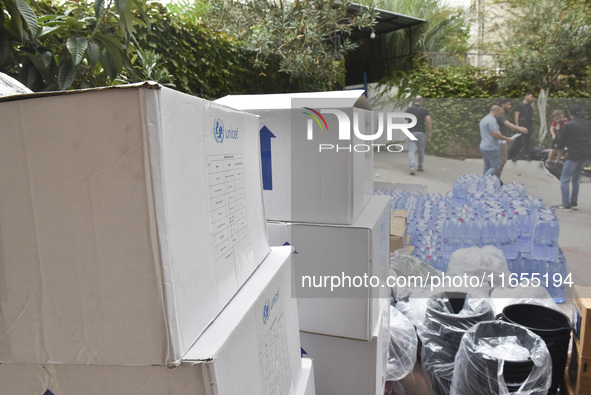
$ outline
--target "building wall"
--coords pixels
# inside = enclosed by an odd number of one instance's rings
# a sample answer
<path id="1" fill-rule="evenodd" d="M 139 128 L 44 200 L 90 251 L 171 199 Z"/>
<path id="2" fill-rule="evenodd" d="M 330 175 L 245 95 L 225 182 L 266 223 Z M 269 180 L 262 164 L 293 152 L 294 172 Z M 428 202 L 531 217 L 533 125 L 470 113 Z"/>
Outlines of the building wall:
<path id="1" fill-rule="evenodd" d="M 473 65 L 480 67 L 493 68 L 497 68 L 496 57 L 501 53 L 503 40 L 507 39 L 507 27 L 517 19 L 521 12 L 520 8 L 501 0 L 471 0 L 470 17 L 472 21 L 470 28 L 470 32 L 471 36 L 474 41 L 475 47 L 468 55 L 468 62 Z"/>

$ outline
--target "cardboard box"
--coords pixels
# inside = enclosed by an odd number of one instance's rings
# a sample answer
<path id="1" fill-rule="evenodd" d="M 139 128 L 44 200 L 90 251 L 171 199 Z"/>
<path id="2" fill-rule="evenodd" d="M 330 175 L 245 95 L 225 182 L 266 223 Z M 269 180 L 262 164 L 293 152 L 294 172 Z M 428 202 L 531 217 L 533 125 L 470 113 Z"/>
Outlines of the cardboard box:
<path id="1" fill-rule="evenodd" d="M 410 243 L 408 239 L 407 232 L 407 210 L 391 210 L 390 227 L 390 252 L 394 252 L 405 247 Z"/>
<path id="2" fill-rule="evenodd" d="M 374 117 L 362 90 L 285 94 L 228 96 L 216 101 L 223 104 L 261 116 L 261 146 L 264 199 L 267 220 L 336 224 L 352 224 L 360 213 L 373 192 L 373 154 L 372 141 L 360 140 L 353 131 L 354 124 L 359 125 L 360 133 L 367 134 L 374 124 Z M 326 107 L 344 112 L 350 124 L 342 126 L 352 135 L 350 140 L 340 140 L 340 123 L 335 114 L 321 113 Z"/>
<path id="3" fill-rule="evenodd" d="M 259 160 L 258 117 L 149 83 L 129 86 L 22 96 L 0 103 L 1 135 L 0 156 L 0 237 L 3 246 L 0 252 L 0 362 L 123 365 L 175 365 L 269 252 L 262 204 Z"/>
<path id="4" fill-rule="evenodd" d="M 380 302 L 389 295 L 389 287 L 380 285 L 385 284 L 389 268 L 389 198 L 382 196 L 373 196 L 353 225 L 333 225 L 298 223 L 268 222 L 269 239 L 272 245 L 291 244 L 294 248 L 294 278 L 299 310 L 300 329 L 307 332 L 368 341 L 372 338 L 378 320 Z M 370 277 L 380 280 L 378 286 L 371 286 Z M 336 286 L 336 279 L 342 281 L 340 286 Z"/>
<path id="5" fill-rule="evenodd" d="M 302 371 L 299 383 L 297 387 L 296 394 L 301 395 L 316 395 L 315 386 L 315 382 L 313 366 L 313 360 L 310 358 L 302 358 Z"/>
<path id="6" fill-rule="evenodd" d="M 218 394 L 241 394 L 244 390 L 244 383 L 253 381 L 252 376 L 260 378 L 260 385 L 256 388 L 257 381 L 249 385 L 253 387 L 253 394 L 281 394 L 288 393 L 299 379 L 301 368 L 297 299 L 292 296 L 292 247 L 275 247 L 267 258 L 186 355 L 183 360 L 207 362 L 208 375 L 213 378 Z"/>
<path id="7" fill-rule="evenodd" d="M 162 366 L 53 365 L 0 364 L 0 387 L 3 393 L 14 395 L 46 394 L 65 395 L 94 394 L 125 395 L 133 394 L 152 395 L 174 394 L 179 395 L 241 394 L 259 395 L 264 394 L 306 394 L 302 389 L 306 373 L 301 370 L 307 367 L 300 358 L 300 346 L 297 322 L 297 301 L 290 296 L 290 247 L 281 247 L 273 250 L 253 275 L 182 360 L 180 365 L 172 369 Z"/>
<path id="8" fill-rule="evenodd" d="M 587 358 L 580 355 L 576 343 L 573 342 L 571 351 L 569 354 L 564 380 L 568 395 L 586 395 L 591 393 L 591 358 Z"/>
<path id="9" fill-rule="evenodd" d="M 392 212 L 391 216 L 395 218 L 402 218 L 407 219 L 408 214 L 408 210 L 404 209 L 393 209 Z"/>
<path id="10" fill-rule="evenodd" d="M 391 234 L 390 239 L 390 251 L 391 253 L 401 249 L 405 246 L 404 241 L 402 236 L 392 236 Z"/>
<path id="11" fill-rule="evenodd" d="M 358 394 L 383 395 L 384 391 L 387 363 L 387 358 L 389 339 L 389 322 L 383 315 L 370 341 L 362 341 L 301 332 L 300 336 L 302 349 L 314 360 L 315 379 L 317 393 L 325 395 Z M 381 307 L 384 315 L 388 304 L 384 303 Z"/>
<path id="12" fill-rule="evenodd" d="M 578 285 L 574 285 L 574 293 L 573 320 L 573 324 L 575 328 L 574 334 L 574 338 L 580 351 L 582 356 L 591 357 L 591 287 L 586 287 Z"/>
<path id="13" fill-rule="evenodd" d="M 403 236 L 406 232 L 406 227 L 407 223 L 405 217 L 401 217 L 395 216 L 393 211 L 392 210 L 391 217 L 390 234 L 393 235 Z"/>

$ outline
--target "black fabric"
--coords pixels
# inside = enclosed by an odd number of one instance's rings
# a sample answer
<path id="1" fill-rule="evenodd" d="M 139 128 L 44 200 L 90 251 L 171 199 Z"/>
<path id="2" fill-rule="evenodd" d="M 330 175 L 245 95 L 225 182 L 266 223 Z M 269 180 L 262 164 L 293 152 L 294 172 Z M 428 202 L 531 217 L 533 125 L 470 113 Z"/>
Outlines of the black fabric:
<path id="1" fill-rule="evenodd" d="M 587 160 L 591 159 L 591 122 L 581 117 L 575 117 L 574 119 L 566 123 L 559 136 L 558 137 L 557 146 L 561 148 L 567 147 L 568 152 L 568 159 L 574 161 Z"/>
<path id="2" fill-rule="evenodd" d="M 533 109 L 531 105 L 521 102 L 516 106 L 515 111 L 516 113 L 519 112 L 519 116 L 518 117 L 519 121 L 519 125 L 527 128 L 531 131 L 533 124 Z"/>
<path id="3" fill-rule="evenodd" d="M 507 121 L 507 119 L 503 113 L 500 114 L 500 115 L 496 117 L 496 120 L 499 126 L 500 132 L 503 136 L 510 137 L 510 132 L 509 128 L 505 125 L 505 121 Z"/>
<path id="4" fill-rule="evenodd" d="M 417 123 L 414 127 L 410 128 L 410 132 L 414 133 L 419 132 L 427 133 L 425 125 L 425 118 L 429 115 L 429 111 L 425 107 L 418 105 L 413 105 L 406 110 L 406 112 L 414 115 L 417 119 Z"/>

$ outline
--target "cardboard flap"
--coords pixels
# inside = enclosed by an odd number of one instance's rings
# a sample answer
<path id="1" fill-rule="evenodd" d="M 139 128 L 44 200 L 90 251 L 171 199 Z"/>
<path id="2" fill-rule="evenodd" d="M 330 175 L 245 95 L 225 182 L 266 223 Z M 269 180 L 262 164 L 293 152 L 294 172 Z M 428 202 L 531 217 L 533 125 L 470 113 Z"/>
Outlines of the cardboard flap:
<path id="1" fill-rule="evenodd" d="M 9 96 L 0 96 L 0 103 L 2 102 L 13 101 L 38 97 L 44 97 L 77 94 L 85 92 L 118 89 L 136 89 L 141 88 L 159 90 L 162 86 L 156 82 L 152 81 L 141 82 L 123 85 L 118 85 L 92 88 L 71 90 L 38 92 L 22 94 L 18 94 Z"/>
<path id="2" fill-rule="evenodd" d="M 288 246 L 282 247 L 273 247 L 272 251 L 261 265 L 253 274 L 232 300 L 222 311 L 183 357 L 183 362 L 205 362 L 215 360 L 223 348 L 227 346 L 236 332 L 243 329 L 240 324 L 253 314 L 256 305 L 264 294 L 265 289 L 283 268 L 283 263 L 288 259 L 292 252 L 292 248 Z M 291 298 L 291 293 L 287 289 L 280 297 Z"/>
<path id="3" fill-rule="evenodd" d="M 223 104 L 237 109 L 244 110 L 264 109 L 267 110 L 290 109 L 292 104 L 292 99 L 300 99 L 321 100 L 326 104 L 326 99 L 333 99 L 338 100 L 338 107 L 354 107 L 368 110 L 372 110 L 369 102 L 363 94 L 364 91 L 360 89 L 351 90 L 320 92 L 294 93 L 278 94 L 246 95 L 229 95 L 215 101 L 217 103 Z"/>

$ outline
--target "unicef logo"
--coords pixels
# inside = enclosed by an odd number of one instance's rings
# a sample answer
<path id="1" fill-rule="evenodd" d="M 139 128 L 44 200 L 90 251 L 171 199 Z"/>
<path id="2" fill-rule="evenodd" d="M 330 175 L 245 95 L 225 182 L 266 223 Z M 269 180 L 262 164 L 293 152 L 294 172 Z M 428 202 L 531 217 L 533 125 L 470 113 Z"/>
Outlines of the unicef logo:
<path id="1" fill-rule="evenodd" d="M 224 139 L 224 125 L 222 120 L 218 118 L 214 120 L 213 130 L 214 132 L 214 137 L 217 143 L 222 143 Z"/>
<path id="2" fill-rule="evenodd" d="M 265 304 L 263 307 L 263 324 L 265 324 L 268 322 L 270 315 L 270 309 L 271 309 L 269 300 L 268 298 L 265 302 Z"/>

